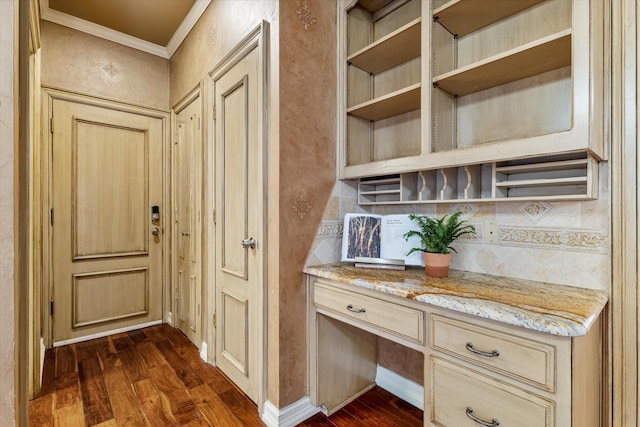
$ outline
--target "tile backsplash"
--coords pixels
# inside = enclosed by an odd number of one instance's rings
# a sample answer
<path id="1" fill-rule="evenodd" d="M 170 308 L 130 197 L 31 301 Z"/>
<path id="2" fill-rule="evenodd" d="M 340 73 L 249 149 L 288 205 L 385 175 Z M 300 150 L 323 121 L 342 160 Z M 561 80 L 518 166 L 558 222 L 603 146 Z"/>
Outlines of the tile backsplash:
<path id="1" fill-rule="evenodd" d="M 604 161 L 600 166 L 599 199 L 586 201 L 511 201 L 487 203 L 470 203 L 458 202 L 450 204 L 426 205 L 388 205 L 363 208 L 357 205 L 357 193 L 355 181 L 337 181 L 332 196 L 326 208 L 323 220 L 307 260 L 307 266 L 340 261 L 341 256 L 342 222 L 345 214 L 352 212 L 369 212 L 383 215 L 415 212 L 427 215 L 439 216 L 457 211 L 464 212 L 463 217 L 476 226 L 478 232 L 475 237 L 459 240 L 455 246 L 458 251 L 452 259 L 451 268 L 470 271 L 609 291 L 610 281 L 610 225 L 608 177 L 608 164 Z M 497 235 L 493 243 L 488 243 L 487 232 L 495 230 Z"/>

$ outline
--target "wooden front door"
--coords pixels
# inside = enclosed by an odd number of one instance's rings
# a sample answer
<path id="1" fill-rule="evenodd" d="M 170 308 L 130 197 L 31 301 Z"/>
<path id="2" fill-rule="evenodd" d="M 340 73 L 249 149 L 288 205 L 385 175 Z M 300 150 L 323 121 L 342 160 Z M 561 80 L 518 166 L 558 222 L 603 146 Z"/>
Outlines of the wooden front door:
<path id="1" fill-rule="evenodd" d="M 163 229 L 162 164 L 163 122 L 160 118 L 54 98 L 52 108 L 52 224 L 53 340 L 57 343 L 162 320 L 162 251 Z M 161 218 L 152 220 L 152 206 L 157 206 Z"/>
<path id="2" fill-rule="evenodd" d="M 215 270 L 216 328 L 216 365 L 255 402 L 259 401 L 262 369 L 259 365 L 261 360 L 263 263 L 264 251 L 264 206 L 261 117 L 262 103 L 260 72 L 260 50 L 257 44 L 252 47 L 246 48 L 237 53 L 234 59 L 220 68 L 212 77 L 214 84 L 215 142 L 216 252 Z"/>
<path id="3" fill-rule="evenodd" d="M 174 221 L 174 258 L 173 293 L 175 302 L 174 307 L 174 325 L 184 332 L 197 347 L 201 348 L 201 265 L 200 261 L 201 233 L 201 166 L 202 162 L 201 145 L 201 101 L 199 95 L 175 109 L 176 113 L 174 124 L 175 139 L 173 156 L 174 174 L 173 191 Z"/>

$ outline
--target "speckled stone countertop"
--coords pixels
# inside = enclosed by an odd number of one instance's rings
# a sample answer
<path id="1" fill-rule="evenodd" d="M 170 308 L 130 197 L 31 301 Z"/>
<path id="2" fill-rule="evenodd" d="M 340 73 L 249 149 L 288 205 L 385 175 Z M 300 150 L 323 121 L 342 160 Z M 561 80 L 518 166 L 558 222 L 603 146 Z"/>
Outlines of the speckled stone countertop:
<path id="1" fill-rule="evenodd" d="M 461 271 L 450 270 L 448 278 L 432 278 L 427 276 L 422 268 L 409 268 L 403 271 L 357 268 L 351 263 L 338 263 L 306 267 L 304 273 L 394 295 L 409 298 L 417 301 L 538 331 L 561 336 L 580 336 L 586 334 L 594 321 L 607 303 L 608 298 L 605 292 L 574 287 Z"/>

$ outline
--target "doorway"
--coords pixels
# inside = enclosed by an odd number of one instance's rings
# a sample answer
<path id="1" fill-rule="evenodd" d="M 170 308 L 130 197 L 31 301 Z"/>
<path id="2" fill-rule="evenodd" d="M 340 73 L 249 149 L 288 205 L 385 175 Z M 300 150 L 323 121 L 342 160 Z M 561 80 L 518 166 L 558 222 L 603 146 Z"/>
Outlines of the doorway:
<path id="1" fill-rule="evenodd" d="M 201 304 L 202 288 L 202 266 L 201 261 L 202 231 L 201 209 L 202 203 L 202 105 L 201 88 L 199 84 L 173 108 L 172 195 L 173 216 L 172 225 L 173 235 L 172 268 L 172 303 L 173 325 L 182 331 L 196 347 L 201 348 L 202 338 Z"/>
<path id="2" fill-rule="evenodd" d="M 164 273 L 163 256 L 165 249 L 164 158 L 166 114 L 146 109 L 48 89 L 49 140 L 48 182 L 49 194 L 48 237 L 47 242 L 49 265 L 49 312 L 53 345 L 62 345 L 162 322 Z"/>
<path id="3" fill-rule="evenodd" d="M 266 151 L 265 103 L 266 97 L 266 21 L 257 27 L 227 55 L 211 73 L 214 119 L 212 148 L 215 168 L 212 200 L 215 200 L 215 238 L 216 246 L 213 276 L 215 280 L 212 305 L 215 306 L 214 327 L 210 342 L 215 342 L 216 364 L 244 393 L 260 406 L 263 400 L 264 340 L 266 327 L 264 303 L 264 286 L 266 275 L 266 207 L 265 203 L 266 173 L 265 157 Z"/>

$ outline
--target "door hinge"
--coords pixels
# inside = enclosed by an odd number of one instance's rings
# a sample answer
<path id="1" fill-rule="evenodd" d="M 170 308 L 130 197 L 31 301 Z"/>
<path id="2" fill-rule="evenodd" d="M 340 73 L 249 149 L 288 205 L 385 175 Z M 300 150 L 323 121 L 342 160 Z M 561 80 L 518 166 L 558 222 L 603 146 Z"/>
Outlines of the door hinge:
<path id="1" fill-rule="evenodd" d="M 213 315 L 213 327 L 216 328 L 217 318 L 216 320 L 217 315 L 215 312 Z"/>
<path id="2" fill-rule="evenodd" d="M 213 213 L 213 223 L 216 224 L 216 211 L 214 208 Z"/>
<path id="3" fill-rule="evenodd" d="M 54 211 L 52 207 L 50 210 L 50 221 L 52 227 L 54 224 Z"/>
<path id="4" fill-rule="evenodd" d="M 199 115 L 197 118 L 198 119 L 197 122 L 198 129 L 202 128 L 201 127 L 201 123 Z"/>
<path id="5" fill-rule="evenodd" d="M 50 133 L 53 134 L 53 119 L 51 116 L 50 121 Z"/>
<path id="6" fill-rule="evenodd" d="M 54 312 L 54 301 L 52 301 L 54 300 L 50 301 L 50 315 L 53 316 Z"/>

